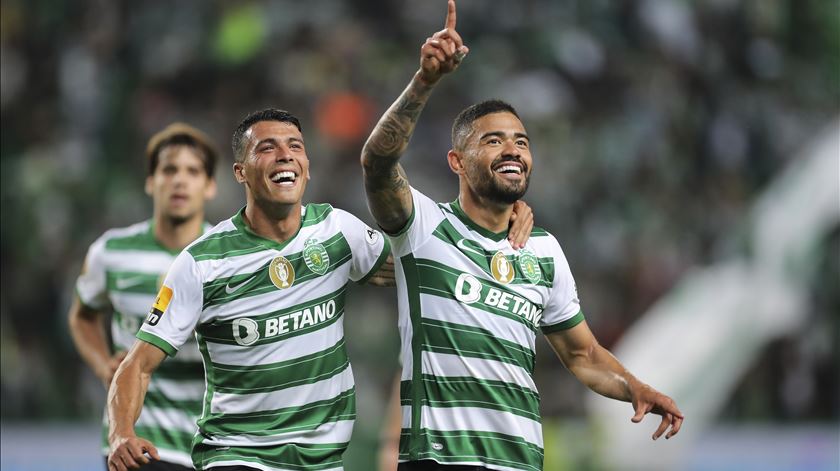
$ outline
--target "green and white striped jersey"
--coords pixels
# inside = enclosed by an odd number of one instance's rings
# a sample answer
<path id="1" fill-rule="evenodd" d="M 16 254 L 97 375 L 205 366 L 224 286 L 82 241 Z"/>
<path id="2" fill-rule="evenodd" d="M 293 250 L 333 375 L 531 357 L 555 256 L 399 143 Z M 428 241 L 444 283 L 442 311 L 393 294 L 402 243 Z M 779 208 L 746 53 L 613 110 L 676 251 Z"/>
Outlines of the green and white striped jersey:
<path id="1" fill-rule="evenodd" d="M 444 464 L 485 466 L 490 469 L 542 471 L 543 444 L 539 411 L 539 396 L 532 378 L 535 361 L 535 339 L 538 332 L 548 333 L 570 328 L 583 320 L 570 269 L 556 238 L 536 227 L 523 250 L 513 251 L 504 233 L 495 234 L 477 225 L 466 216 L 457 202 L 439 205 L 412 187 L 414 210 L 406 228 L 390 237 L 395 258 L 403 366 L 401 390 L 402 424 L 399 461 L 431 459 Z"/>
<path id="2" fill-rule="evenodd" d="M 127 351 L 135 341 L 135 335 L 149 311 L 166 273 L 179 251 L 171 251 L 159 244 L 154 236 L 152 221 L 145 221 L 128 227 L 109 230 L 91 245 L 85 260 L 85 267 L 76 284 L 76 290 L 81 302 L 88 307 L 102 311 L 111 308 L 113 312 L 111 324 L 112 348 L 116 351 Z M 143 409 L 136 425 L 136 435 L 150 440 L 157 446 L 164 461 L 192 467 L 190 453 L 192 440 L 196 430 L 196 421 L 201 412 L 201 402 L 204 392 L 204 380 L 200 354 L 194 339 L 182 348 L 178 355 L 163 362 L 151 378 Z M 109 449 L 107 439 L 107 415 L 103 419 L 102 452 L 107 455 Z"/>
<path id="3" fill-rule="evenodd" d="M 147 319 L 136 337 L 155 345 L 171 355 L 194 331 L 204 360 L 207 387 L 202 416 L 193 449 L 193 463 L 198 470 L 221 466 L 245 465 L 263 470 L 342 470 L 342 455 L 349 442 L 355 417 L 354 383 L 344 341 L 343 318 L 348 281 L 364 282 L 381 266 L 390 251 L 387 239 L 350 214 L 326 204 L 310 204 L 303 207 L 301 227 L 296 235 L 281 245 L 254 234 L 245 224 L 241 212 L 217 225 L 178 256 Z"/>

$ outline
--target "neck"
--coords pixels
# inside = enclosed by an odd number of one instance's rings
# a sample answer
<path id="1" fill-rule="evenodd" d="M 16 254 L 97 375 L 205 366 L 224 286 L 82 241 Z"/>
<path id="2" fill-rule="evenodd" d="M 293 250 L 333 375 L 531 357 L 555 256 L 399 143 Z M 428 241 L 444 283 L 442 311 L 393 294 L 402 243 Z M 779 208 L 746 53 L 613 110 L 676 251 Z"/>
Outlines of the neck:
<path id="1" fill-rule="evenodd" d="M 290 205 L 262 205 L 249 198 L 243 216 L 244 221 L 253 232 L 261 237 L 280 243 L 287 241 L 297 233 L 301 224 L 301 202 Z"/>
<path id="2" fill-rule="evenodd" d="M 184 220 L 179 220 L 167 217 L 157 214 L 153 217 L 154 223 L 154 236 L 161 245 L 170 250 L 181 250 L 192 242 L 202 234 L 202 229 L 204 216 L 203 211 L 188 219 Z"/>
<path id="3" fill-rule="evenodd" d="M 506 232 L 508 228 L 513 208 L 513 204 L 500 203 L 481 196 L 477 194 L 464 182 L 462 182 L 459 195 L 459 202 L 464 213 L 474 222 L 480 226 L 494 233 Z"/>

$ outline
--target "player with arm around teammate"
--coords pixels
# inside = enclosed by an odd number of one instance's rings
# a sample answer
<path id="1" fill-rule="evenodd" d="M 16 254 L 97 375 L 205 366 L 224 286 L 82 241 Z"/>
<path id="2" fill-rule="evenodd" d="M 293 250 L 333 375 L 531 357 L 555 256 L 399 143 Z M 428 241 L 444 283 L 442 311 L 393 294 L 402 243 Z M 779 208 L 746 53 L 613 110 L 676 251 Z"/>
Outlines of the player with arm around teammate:
<path id="1" fill-rule="evenodd" d="M 176 122 L 153 136 L 147 146 L 147 166 L 146 191 L 153 200 L 153 215 L 151 219 L 123 228 L 109 230 L 90 247 L 69 314 L 70 331 L 76 347 L 83 359 L 107 388 L 118 366 L 133 343 L 135 335 L 157 293 L 164 276 L 180 250 L 198 237 L 208 226 L 204 221 L 204 203 L 216 194 L 214 173 L 218 152 L 207 136 L 191 126 Z M 157 441 L 161 460 L 142 468 L 147 471 L 192 469 L 190 451 L 204 390 L 203 370 L 196 342 L 188 342 L 178 355 L 164 362 L 150 383 L 144 411 L 137 424 L 137 435 Z M 110 313 L 111 346 L 102 326 L 106 311 Z M 106 419 L 103 428 L 103 453 L 108 454 Z"/>
<path id="2" fill-rule="evenodd" d="M 523 250 L 516 251 L 504 238 L 512 203 L 525 195 L 533 165 L 530 139 L 516 111 L 508 104 L 494 99 L 467 108 L 454 121 L 448 164 L 459 177 L 459 197 L 451 203 L 436 203 L 411 186 L 398 161 L 405 150 L 422 109 L 440 78 L 456 69 L 468 51 L 457 32 L 455 4 L 450 0 L 445 28 L 426 40 L 421 48 L 420 67 L 408 86 L 379 122 L 363 148 L 362 162 L 369 207 L 377 223 L 390 235 L 395 263 L 399 305 L 399 327 L 402 340 L 402 430 L 399 457 L 401 470 L 452 470 L 459 469 L 542 470 L 543 446 L 539 414 L 539 398 L 532 378 L 536 333 L 543 333 L 565 366 L 583 383 L 601 395 L 631 403 L 635 412 L 631 420 L 638 423 L 649 411 L 662 417 L 653 438 L 677 434 L 684 418 L 672 399 L 638 380 L 598 343 L 584 320 L 570 269 L 558 241 L 548 233 L 536 228 Z"/>
<path id="3" fill-rule="evenodd" d="M 166 355 L 173 355 L 194 331 L 204 362 L 207 387 L 191 457 L 197 470 L 325 470 L 342 468 L 342 455 L 347 446 L 355 417 L 355 390 L 343 335 L 344 301 L 349 281 L 391 285 L 394 277 L 386 262 L 390 250 L 387 239 L 352 215 L 326 204 L 301 203 L 309 176 L 309 162 L 299 119 L 285 111 L 269 109 L 250 114 L 242 121 L 233 135 L 234 177 L 245 187 L 246 207 L 216 226 L 178 255 L 129 354 L 119 368 L 109 392 L 108 409 L 111 420 L 109 468 L 114 471 L 133 469 L 159 457 L 154 443 L 136 436 L 133 424 L 140 412 L 150 375 Z"/>

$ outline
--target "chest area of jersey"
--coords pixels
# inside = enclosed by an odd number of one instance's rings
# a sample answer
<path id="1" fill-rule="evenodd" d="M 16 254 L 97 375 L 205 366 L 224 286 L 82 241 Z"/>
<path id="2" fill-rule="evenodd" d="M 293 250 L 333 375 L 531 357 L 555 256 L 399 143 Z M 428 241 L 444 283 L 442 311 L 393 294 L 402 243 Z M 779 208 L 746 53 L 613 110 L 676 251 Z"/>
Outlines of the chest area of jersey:
<path id="1" fill-rule="evenodd" d="M 548 301 L 551 287 L 543 279 L 533 283 L 524 277 L 515 257 L 498 252 L 494 254 L 474 253 L 474 257 L 467 257 L 456 247 L 450 246 L 419 254 L 415 264 L 418 286 L 424 311 L 445 309 L 446 304 L 438 304 L 440 299 L 457 302 L 463 311 L 471 316 L 496 318 L 501 317 L 516 321 L 513 325 L 526 326 L 531 330 L 536 330 L 544 307 Z"/>
<path id="2" fill-rule="evenodd" d="M 293 304 L 308 298 L 315 293 L 343 286 L 347 280 L 351 256 L 350 248 L 345 238 L 340 233 L 326 239 L 310 238 L 294 249 L 282 251 L 264 250 L 233 260 L 220 260 L 213 263 L 211 280 L 203 282 L 203 309 L 228 305 L 230 307 L 246 304 L 249 310 L 263 310 L 272 306 Z"/>

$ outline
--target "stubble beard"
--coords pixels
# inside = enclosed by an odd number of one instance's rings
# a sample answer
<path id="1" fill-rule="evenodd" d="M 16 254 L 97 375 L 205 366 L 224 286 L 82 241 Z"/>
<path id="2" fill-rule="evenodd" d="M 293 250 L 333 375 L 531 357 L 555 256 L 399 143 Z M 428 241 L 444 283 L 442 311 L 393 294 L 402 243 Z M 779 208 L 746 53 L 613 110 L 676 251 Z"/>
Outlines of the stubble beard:
<path id="1" fill-rule="evenodd" d="M 491 171 L 489 175 L 484 175 L 474 180 L 473 188 L 480 197 L 485 198 L 493 202 L 506 205 L 510 205 L 523 198 L 529 186 L 530 180 L 530 172 L 525 178 L 523 182 L 500 182 L 498 177 Z"/>

